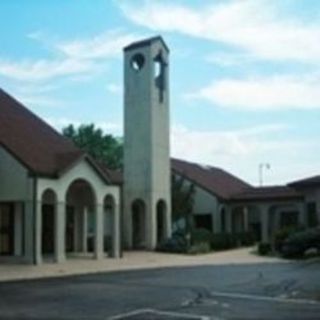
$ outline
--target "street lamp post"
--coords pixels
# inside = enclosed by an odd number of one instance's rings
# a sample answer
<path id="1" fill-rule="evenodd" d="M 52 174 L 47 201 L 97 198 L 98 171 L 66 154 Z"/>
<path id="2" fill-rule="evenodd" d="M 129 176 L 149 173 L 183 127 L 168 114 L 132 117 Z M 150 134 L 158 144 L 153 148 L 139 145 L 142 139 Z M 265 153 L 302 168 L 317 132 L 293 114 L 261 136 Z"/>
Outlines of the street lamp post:
<path id="1" fill-rule="evenodd" d="M 260 186 L 263 186 L 263 170 L 265 169 L 269 170 L 271 167 L 269 163 L 260 163 L 259 166 L 259 182 Z"/>

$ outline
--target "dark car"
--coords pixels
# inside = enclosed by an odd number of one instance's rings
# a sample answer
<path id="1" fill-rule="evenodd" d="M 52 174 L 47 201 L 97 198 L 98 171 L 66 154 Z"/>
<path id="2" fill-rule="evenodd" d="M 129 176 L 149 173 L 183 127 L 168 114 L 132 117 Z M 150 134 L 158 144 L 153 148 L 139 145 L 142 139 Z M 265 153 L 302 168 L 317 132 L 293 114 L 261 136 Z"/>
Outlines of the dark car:
<path id="1" fill-rule="evenodd" d="M 303 231 L 297 232 L 288 237 L 284 242 L 281 248 L 281 252 L 284 257 L 299 257 L 303 256 L 306 251 L 313 248 L 320 251 L 320 227 L 309 229 Z"/>

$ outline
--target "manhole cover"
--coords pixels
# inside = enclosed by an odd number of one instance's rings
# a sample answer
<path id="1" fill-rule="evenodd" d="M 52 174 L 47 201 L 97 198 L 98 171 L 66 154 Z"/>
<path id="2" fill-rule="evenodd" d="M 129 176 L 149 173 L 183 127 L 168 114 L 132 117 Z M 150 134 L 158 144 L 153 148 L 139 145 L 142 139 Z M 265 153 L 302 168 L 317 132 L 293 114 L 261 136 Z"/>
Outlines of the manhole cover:
<path id="1" fill-rule="evenodd" d="M 166 320 L 209 320 L 209 318 L 210 317 L 185 314 L 173 312 L 160 311 L 156 310 L 146 309 L 148 310 L 138 310 L 128 313 L 115 316 L 114 316 L 108 319 L 111 320 Z"/>

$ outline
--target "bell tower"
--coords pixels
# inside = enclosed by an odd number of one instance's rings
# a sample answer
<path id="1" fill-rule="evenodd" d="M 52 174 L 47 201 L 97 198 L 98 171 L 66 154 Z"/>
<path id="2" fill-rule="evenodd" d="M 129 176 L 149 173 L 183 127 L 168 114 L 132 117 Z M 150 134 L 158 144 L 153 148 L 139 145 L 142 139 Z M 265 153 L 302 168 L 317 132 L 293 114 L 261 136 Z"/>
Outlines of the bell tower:
<path id="1" fill-rule="evenodd" d="M 124 185 L 123 189 L 124 205 L 124 235 L 126 246 L 129 248 L 153 250 L 164 239 L 171 235 L 171 199 L 170 176 L 169 127 L 169 50 L 161 36 L 156 37 L 133 43 L 124 48 Z"/>

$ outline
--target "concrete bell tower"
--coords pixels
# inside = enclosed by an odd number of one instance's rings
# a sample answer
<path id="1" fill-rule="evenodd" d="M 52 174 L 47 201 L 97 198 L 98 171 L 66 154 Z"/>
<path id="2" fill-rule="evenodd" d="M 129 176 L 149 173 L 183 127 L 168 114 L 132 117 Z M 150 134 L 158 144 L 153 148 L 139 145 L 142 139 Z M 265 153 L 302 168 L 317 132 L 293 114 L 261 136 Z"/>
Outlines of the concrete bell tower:
<path id="1" fill-rule="evenodd" d="M 124 240 L 127 248 L 144 249 L 153 250 L 162 240 L 171 235 L 171 199 L 170 176 L 169 128 L 169 50 L 163 39 L 160 36 L 133 43 L 124 48 L 124 169 L 124 185 L 123 189 L 124 205 Z"/>

